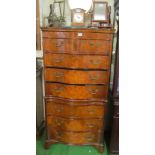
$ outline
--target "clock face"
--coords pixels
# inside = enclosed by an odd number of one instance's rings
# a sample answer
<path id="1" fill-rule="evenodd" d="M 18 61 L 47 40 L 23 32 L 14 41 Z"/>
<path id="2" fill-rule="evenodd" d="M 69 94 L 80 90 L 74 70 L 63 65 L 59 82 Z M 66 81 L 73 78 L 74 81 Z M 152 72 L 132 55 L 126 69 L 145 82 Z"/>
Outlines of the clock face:
<path id="1" fill-rule="evenodd" d="M 82 13 L 75 13 L 74 16 L 73 21 L 77 23 L 83 23 L 83 20 L 84 18 Z"/>
<path id="2" fill-rule="evenodd" d="M 85 24 L 85 10 L 81 9 L 73 9 L 72 12 L 71 16 L 71 20 L 72 24 L 70 25 L 75 26 L 84 26 Z"/>

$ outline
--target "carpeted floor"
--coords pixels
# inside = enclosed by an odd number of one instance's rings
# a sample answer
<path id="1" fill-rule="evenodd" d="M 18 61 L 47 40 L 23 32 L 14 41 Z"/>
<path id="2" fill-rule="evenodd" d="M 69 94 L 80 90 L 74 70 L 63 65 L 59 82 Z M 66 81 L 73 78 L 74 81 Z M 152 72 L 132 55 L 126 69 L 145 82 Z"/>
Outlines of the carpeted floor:
<path id="1" fill-rule="evenodd" d="M 62 144 L 57 144 L 51 145 L 51 146 L 48 150 L 44 149 L 44 145 L 45 135 L 44 133 L 43 135 L 38 141 L 37 139 L 36 146 L 36 155 L 108 155 L 107 149 L 105 146 L 105 150 L 103 154 L 99 153 L 94 147 L 90 146 L 70 146 Z"/>

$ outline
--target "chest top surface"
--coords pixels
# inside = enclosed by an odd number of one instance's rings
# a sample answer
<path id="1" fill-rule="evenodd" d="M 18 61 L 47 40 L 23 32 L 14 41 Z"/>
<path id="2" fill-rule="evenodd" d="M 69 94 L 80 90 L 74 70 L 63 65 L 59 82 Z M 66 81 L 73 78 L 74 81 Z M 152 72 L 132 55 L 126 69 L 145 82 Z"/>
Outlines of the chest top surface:
<path id="1" fill-rule="evenodd" d="M 114 29 L 113 28 L 99 29 L 84 28 L 56 28 L 46 27 L 48 28 L 43 27 L 40 29 L 44 32 L 48 32 L 46 31 L 51 32 L 58 32 L 56 31 L 63 32 L 80 32 L 78 31 L 85 32 L 100 33 L 114 33 Z"/>

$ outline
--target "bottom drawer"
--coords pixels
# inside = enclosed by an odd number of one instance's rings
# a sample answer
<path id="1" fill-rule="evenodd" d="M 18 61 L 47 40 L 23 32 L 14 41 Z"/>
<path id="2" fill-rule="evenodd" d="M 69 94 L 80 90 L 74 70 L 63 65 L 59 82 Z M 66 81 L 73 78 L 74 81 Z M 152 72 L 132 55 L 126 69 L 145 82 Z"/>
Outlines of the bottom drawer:
<path id="1" fill-rule="evenodd" d="M 49 136 L 48 138 L 61 142 L 71 144 L 77 145 L 86 144 L 94 144 L 99 143 L 100 139 L 100 134 L 102 133 L 98 132 L 93 133 L 91 132 L 69 132 L 61 130 L 57 130 L 53 128 L 48 132 L 48 136 Z"/>
<path id="2" fill-rule="evenodd" d="M 103 119 L 76 119 L 64 118 L 51 116 L 47 116 L 47 125 L 54 128 L 67 131 L 97 131 L 102 130 L 103 123 Z"/>

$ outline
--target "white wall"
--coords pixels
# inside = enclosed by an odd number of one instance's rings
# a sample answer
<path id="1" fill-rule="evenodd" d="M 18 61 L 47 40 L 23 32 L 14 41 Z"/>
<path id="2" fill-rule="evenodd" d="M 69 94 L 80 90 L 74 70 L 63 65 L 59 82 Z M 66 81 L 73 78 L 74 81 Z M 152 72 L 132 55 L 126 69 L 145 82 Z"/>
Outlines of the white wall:
<path id="1" fill-rule="evenodd" d="M 50 12 L 50 7 L 49 9 L 50 4 L 51 4 L 55 1 L 53 0 L 40 0 L 40 11 L 41 9 L 40 16 L 41 20 L 40 21 L 41 26 L 43 26 L 43 18 L 48 16 Z M 69 0 L 66 0 L 65 7 L 65 17 L 67 17 L 66 20 L 67 20 L 67 24 L 71 23 L 70 22 L 70 16 L 71 12 L 69 8 L 68 1 Z"/>

